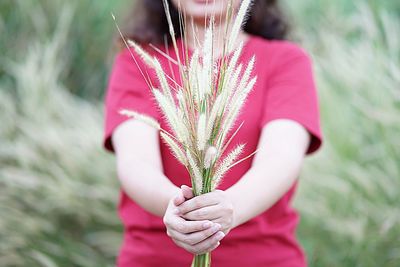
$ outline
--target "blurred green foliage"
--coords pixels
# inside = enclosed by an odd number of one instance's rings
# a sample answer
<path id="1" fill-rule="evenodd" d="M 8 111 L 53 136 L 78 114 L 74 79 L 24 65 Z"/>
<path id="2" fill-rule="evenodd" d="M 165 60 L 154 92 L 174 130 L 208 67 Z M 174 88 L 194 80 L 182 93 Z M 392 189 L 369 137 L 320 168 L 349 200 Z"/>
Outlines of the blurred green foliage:
<path id="1" fill-rule="evenodd" d="M 112 60 L 111 50 L 115 27 L 110 13 L 120 14 L 121 23 L 127 8 L 132 6 L 132 0 L 107 1 L 85 0 L 72 0 L 68 1 L 56 0 L 1 0 L 0 5 L 0 33 L 2 37 L 0 41 L 0 49 L 5 52 L 8 58 L 17 59 L 22 59 L 25 55 L 24 51 L 36 40 L 46 40 L 54 33 L 60 14 L 66 3 L 73 10 L 71 25 L 68 30 L 67 44 L 61 49 L 68 55 L 62 59 L 65 66 L 60 76 L 61 81 L 65 84 L 69 91 L 88 100 L 99 100 L 104 92 L 108 74 L 108 66 L 104 60 Z M 4 69 L 0 67 L 0 74 L 7 75 Z"/>
<path id="2" fill-rule="evenodd" d="M 115 28 L 109 12 L 114 12 L 121 25 L 124 11 L 132 4 L 127 0 L 112 1 L 2 0 L 0 4 L 0 47 L 2 54 L 0 61 L 0 266 L 113 266 L 122 236 L 122 229 L 116 213 L 118 189 L 113 157 L 102 150 L 102 99 L 112 58 L 110 51 Z M 312 54 L 318 86 L 325 143 L 322 151 L 306 160 L 295 204 L 302 214 L 298 235 L 306 251 L 312 267 L 334 266 L 391 267 L 400 266 L 400 138 L 400 34 L 400 2 L 396 0 L 314 1 L 285 1 L 294 26 L 294 37 Z"/>
<path id="3" fill-rule="evenodd" d="M 0 141 L 0 266 L 112 266 L 121 238 L 121 228 L 115 209 L 118 198 L 117 185 L 112 158 L 101 150 L 102 114 L 99 104 L 92 104 L 69 93 L 59 80 L 66 67 L 65 61 L 70 55 L 65 49 L 68 43 L 69 29 L 73 24 L 74 10 L 65 6 L 60 8 L 54 30 L 47 38 L 30 40 L 27 48 L 18 52 L 23 53 L 16 62 L 7 57 L 3 66 L 13 83 L 1 83 L 0 98 L 1 122 Z"/>
<path id="4" fill-rule="evenodd" d="M 326 142 L 323 150 L 314 157 L 307 159 L 295 205 L 302 214 L 299 236 L 306 249 L 312 266 L 379 266 L 394 267 L 400 265 L 400 215 L 399 211 L 400 191 L 400 37 L 398 33 L 400 28 L 399 14 L 382 7 L 375 9 L 365 3 L 359 2 L 354 11 L 347 16 L 341 16 L 340 12 L 331 9 L 324 17 L 320 17 L 318 27 L 312 26 L 315 31 L 310 33 L 307 26 L 298 30 L 297 34 L 307 49 L 313 56 L 321 103 L 322 123 Z"/>
<path id="5" fill-rule="evenodd" d="M 314 157 L 307 159 L 295 204 L 302 214 L 302 218 L 298 234 L 307 252 L 311 266 L 379 266 L 394 267 L 400 265 L 400 218 L 399 214 L 400 188 L 400 99 L 400 1 L 318 1 L 320 7 L 313 1 L 297 1 L 287 4 L 294 15 L 296 28 L 296 36 L 313 56 L 320 97 L 323 128 L 326 142 L 323 150 Z"/>

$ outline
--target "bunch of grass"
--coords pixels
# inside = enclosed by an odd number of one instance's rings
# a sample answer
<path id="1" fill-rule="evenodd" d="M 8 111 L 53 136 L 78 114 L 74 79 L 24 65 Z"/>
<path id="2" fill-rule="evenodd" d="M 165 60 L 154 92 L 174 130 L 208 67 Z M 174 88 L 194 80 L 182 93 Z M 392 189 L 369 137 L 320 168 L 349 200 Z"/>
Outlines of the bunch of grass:
<path id="1" fill-rule="evenodd" d="M 255 152 L 237 161 L 243 150 L 245 144 L 239 144 L 225 156 L 223 154 L 242 124 L 237 129 L 228 140 L 228 135 L 233 128 L 238 115 L 255 83 L 257 78 L 251 76 L 255 61 L 254 55 L 245 66 L 238 63 L 243 47 L 243 42 L 236 46 L 237 38 L 251 1 L 247 0 L 243 1 L 236 15 L 234 13 L 231 0 L 226 13 L 226 26 L 223 33 L 215 33 L 215 26 L 214 17 L 208 18 L 204 39 L 201 48 L 196 48 L 189 59 L 186 42 L 184 59 L 180 57 L 175 36 L 175 30 L 172 25 L 167 1 L 163 0 L 164 5 L 169 24 L 170 33 L 177 60 L 172 62 L 178 65 L 181 85 L 168 76 L 161 66 L 157 58 L 150 55 L 135 42 L 128 39 L 127 45 L 134 48 L 135 52 L 156 72 L 160 88 L 156 88 L 151 81 L 147 81 L 167 123 L 170 127 L 171 133 L 160 127 L 159 123 L 148 116 L 129 110 L 121 110 L 121 113 L 143 121 L 159 130 L 163 139 L 179 162 L 184 165 L 190 174 L 192 187 L 195 195 L 204 194 L 215 190 L 226 172 L 235 165 L 253 155 Z M 218 59 L 214 58 L 215 52 L 213 46 L 215 42 L 216 34 L 224 34 L 229 38 L 224 38 L 222 56 Z M 210 266 L 210 253 L 194 257 L 193 266 Z M 173 80 L 173 85 L 168 84 L 168 80 Z"/>

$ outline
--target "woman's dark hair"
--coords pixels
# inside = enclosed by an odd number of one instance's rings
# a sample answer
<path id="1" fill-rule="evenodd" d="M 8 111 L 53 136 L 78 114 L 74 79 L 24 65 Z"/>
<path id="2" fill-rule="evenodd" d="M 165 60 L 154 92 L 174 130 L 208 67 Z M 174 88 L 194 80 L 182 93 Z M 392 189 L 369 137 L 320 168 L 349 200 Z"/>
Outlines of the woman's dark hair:
<path id="1" fill-rule="evenodd" d="M 169 44 L 170 40 L 168 25 L 163 5 L 162 0 L 136 0 L 133 11 L 129 16 L 125 27 L 122 32 L 126 38 L 132 39 L 140 43 L 146 43 L 163 44 L 166 37 Z M 286 18 L 281 10 L 277 0 L 253 0 L 247 21 L 243 29 L 249 33 L 255 35 L 271 40 L 279 40 L 286 39 L 289 28 Z M 170 0 L 168 0 L 172 21 L 178 38 L 181 34 L 179 30 L 179 13 Z"/>

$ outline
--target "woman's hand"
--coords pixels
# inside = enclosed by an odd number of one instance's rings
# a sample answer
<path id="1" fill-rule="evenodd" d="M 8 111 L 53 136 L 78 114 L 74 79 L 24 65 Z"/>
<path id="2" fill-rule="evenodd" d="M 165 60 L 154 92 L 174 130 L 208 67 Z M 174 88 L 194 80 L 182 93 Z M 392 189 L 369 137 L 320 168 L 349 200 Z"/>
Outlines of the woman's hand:
<path id="1" fill-rule="evenodd" d="M 226 192 L 221 190 L 215 190 L 215 191 L 192 198 L 186 201 L 178 206 L 179 215 L 181 215 L 184 219 L 192 221 L 202 221 L 207 220 L 221 225 L 221 230 L 225 235 L 233 228 L 234 224 L 234 210 L 232 202 Z"/>
<path id="2" fill-rule="evenodd" d="M 206 219 L 197 220 L 189 221 L 191 220 L 186 220 L 182 217 L 178 215 L 179 211 L 178 207 L 183 204 L 187 200 L 193 198 L 192 190 L 186 186 L 182 186 L 180 193 L 170 200 L 167 209 L 163 218 L 164 223 L 167 229 L 167 233 L 177 245 L 194 254 L 203 254 L 213 250 L 220 245 L 219 241 L 226 235 L 221 231 L 221 225 Z"/>

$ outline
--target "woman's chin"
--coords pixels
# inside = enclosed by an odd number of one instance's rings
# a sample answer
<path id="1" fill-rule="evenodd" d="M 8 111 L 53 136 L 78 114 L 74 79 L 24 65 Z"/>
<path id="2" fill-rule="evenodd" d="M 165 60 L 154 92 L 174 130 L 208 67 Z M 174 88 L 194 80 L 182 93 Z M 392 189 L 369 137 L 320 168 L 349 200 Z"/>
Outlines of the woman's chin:
<path id="1" fill-rule="evenodd" d="M 177 9 L 179 9 L 188 16 L 193 18 L 197 21 L 203 20 L 207 17 L 214 16 L 218 21 L 221 16 L 225 17 L 229 4 L 229 0 L 172 0 L 172 2 Z M 233 8 L 236 9 L 240 6 L 241 0 L 233 0 Z"/>
<path id="2" fill-rule="evenodd" d="M 218 18 L 222 15 L 225 15 L 225 12 L 223 8 L 219 9 L 221 10 L 217 10 L 214 8 L 207 8 L 205 7 L 201 9 L 186 10 L 186 15 L 190 16 L 188 17 L 192 17 L 196 20 L 203 19 L 203 21 L 206 17 L 208 18 L 212 16 L 213 16 L 217 19 Z"/>
<path id="3" fill-rule="evenodd" d="M 204 2 L 199 0 L 199 2 L 195 2 L 195 1 L 189 5 L 183 7 L 185 11 L 186 15 L 190 16 L 197 19 L 202 18 L 209 17 L 213 16 L 218 17 L 225 13 L 227 8 L 223 3 L 215 4 L 215 5 L 208 3 L 205 0 Z"/>

